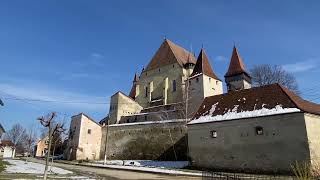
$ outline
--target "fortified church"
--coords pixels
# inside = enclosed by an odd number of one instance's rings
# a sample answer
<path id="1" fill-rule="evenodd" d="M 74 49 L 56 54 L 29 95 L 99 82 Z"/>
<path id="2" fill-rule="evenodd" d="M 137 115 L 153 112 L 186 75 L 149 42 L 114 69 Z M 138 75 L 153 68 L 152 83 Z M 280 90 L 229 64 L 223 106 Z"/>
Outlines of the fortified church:
<path id="1" fill-rule="evenodd" d="M 69 160 L 127 159 L 168 160 L 188 160 L 192 166 L 199 168 L 257 171 L 290 171 L 291 164 L 297 161 L 302 162 L 306 161 L 313 162 L 320 159 L 320 105 L 306 101 L 279 84 L 275 84 L 259 87 L 251 87 L 251 78 L 236 47 L 233 47 L 230 63 L 224 78 L 227 88 L 227 92 L 223 93 L 223 82 L 215 73 L 203 48 L 199 52 L 197 58 L 190 52 L 170 41 L 166 38 L 142 73 L 134 75 L 131 91 L 127 94 L 122 92 L 115 93 L 111 98 L 109 114 L 98 123 L 84 113 L 73 116 L 71 121 L 68 148 L 65 153 Z"/>

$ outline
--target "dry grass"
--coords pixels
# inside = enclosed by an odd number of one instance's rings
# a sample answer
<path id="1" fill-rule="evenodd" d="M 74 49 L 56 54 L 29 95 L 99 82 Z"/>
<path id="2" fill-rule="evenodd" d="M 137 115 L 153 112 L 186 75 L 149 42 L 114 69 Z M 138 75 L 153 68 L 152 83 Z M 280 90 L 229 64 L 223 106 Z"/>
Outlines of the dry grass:
<path id="1" fill-rule="evenodd" d="M 310 180 L 315 178 L 319 178 L 320 176 L 320 163 L 318 162 L 312 162 L 312 165 L 310 162 L 306 162 L 298 163 L 300 162 L 295 162 L 295 164 L 291 165 L 291 168 L 294 174 L 298 180 Z"/>
<path id="2" fill-rule="evenodd" d="M 5 161 L 4 162 L 1 158 L 0 161 L 0 172 L 4 171 L 5 167 L 7 166 L 5 165 L 9 165 L 9 163 Z"/>

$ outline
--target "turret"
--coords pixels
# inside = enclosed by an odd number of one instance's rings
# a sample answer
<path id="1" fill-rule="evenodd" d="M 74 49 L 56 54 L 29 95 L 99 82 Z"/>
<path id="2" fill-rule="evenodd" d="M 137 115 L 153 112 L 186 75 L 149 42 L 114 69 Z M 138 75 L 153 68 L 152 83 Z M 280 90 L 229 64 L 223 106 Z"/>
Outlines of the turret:
<path id="1" fill-rule="evenodd" d="M 139 77 L 136 73 L 133 80 L 133 84 L 131 90 L 129 94 L 129 98 L 130 97 L 133 99 L 135 99 L 139 92 L 139 85 L 137 84 L 139 80 Z"/>
<path id="2" fill-rule="evenodd" d="M 212 69 L 207 56 L 204 49 L 202 48 L 199 55 L 195 66 L 192 73 L 189 78 L 187 91 L 188 89 L 188 115 L 191 116 L 199 107 L 202 103 L 205 97 L 211 96 L 224 93 L 223 92 L 222 83 L 221 81 L 217 76 Z"/>
<path id="3" fill-rule="evenodd" d="M 225 77 L 225 83 L 226 81 L 228 91 L 232 91 L 237 90 L 247 89 L 251 88 L 251 77 L 248 72 L 247 72 L 243 61 L 241 57 L 238 52 L 237 48 L 234 45 L 232 54 L 231 59 L 228 70 L 224 77 Z"/>

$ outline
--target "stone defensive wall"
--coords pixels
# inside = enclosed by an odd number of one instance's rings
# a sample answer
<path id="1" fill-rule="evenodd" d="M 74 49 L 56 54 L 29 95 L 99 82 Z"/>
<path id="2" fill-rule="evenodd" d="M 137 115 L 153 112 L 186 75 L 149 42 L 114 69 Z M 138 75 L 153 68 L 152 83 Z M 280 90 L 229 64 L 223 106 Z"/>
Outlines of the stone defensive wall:
<path id="1" fill-rule="evenodd" d="M 187 129 L 185 120 L 165 120 L 163 121 L 153 121 L 134 123 L 110 125 L 103 127 L 102 133 L 103 132 L 100 158 L 104 159 L 106 141 L 107 143 L 107 159 L 130 160 L 187 160 Z M 107 133 L 109 137 L 105 137 Z"/>

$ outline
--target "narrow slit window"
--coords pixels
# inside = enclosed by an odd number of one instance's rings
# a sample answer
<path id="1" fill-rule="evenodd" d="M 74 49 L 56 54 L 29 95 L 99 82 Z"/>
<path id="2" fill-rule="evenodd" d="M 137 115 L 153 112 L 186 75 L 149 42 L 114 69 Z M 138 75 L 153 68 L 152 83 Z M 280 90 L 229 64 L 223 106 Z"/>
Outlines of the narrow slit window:
<path id="1" fill-rule="evenodd" d="M 173 80 L 172 84 L 173 86 L 173 92 L 177 91 L 176 90 L 176 80 Z"/>
<path id="2" fill-rule="evenodd" d="M 145 97 L 148 97 L 148 87 L 146 87 L 145 90 Z"/>
<path id="3" fill-rule="evenodd" d="M 91 134 L 91 129 L 88 129 L 88 134 Z"/>

